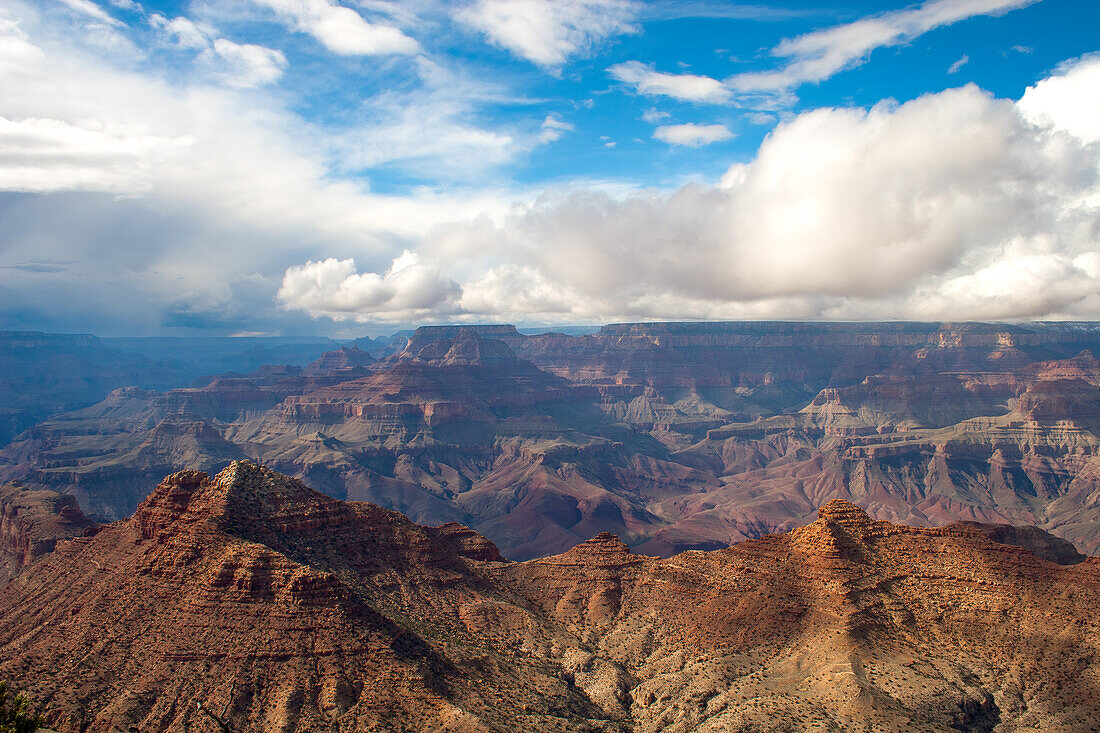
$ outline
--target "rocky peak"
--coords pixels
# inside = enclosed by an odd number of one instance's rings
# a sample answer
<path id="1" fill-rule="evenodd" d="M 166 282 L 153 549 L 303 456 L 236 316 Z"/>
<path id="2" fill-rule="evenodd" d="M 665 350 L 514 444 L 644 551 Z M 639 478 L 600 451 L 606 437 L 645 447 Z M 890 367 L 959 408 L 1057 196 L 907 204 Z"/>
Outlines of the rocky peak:
<path id="1" fill-rule="evenodd" d="M 483 337 L 477 330 L 470 328 L 459 328 L 449 337 L 430 340 L 420 336 L 415 336 L 409 340 L 405 350 L 399 355 L 399 359 L 439 366 L 499 365 L 518 362 L 520 360 L 506 342 L 497 339 Z"/>
<path id="2" fill-rule="evenodd" d="M 339 524 L 341 520 L 336 517 L 346 509 L 345 504 L 316 491 L 297 480 L 245 459 L 233 462 L 213 479 L 211 510 L 236 529 L 253 528 L 265 534 L 271 532 L 285 534 L 313 528 L 318 529 L 328 524 Z"/>
<path id="3" fill-rule="evenodd" d="M 163 541 L 187 532 L 228 535 L 296 556 L 324 546 L 341 557 L 365 553 L 371 563 L 400 557 L 419 564 L 446 565 L 458 557 L 489 561 L 504 561 L 495 545 L 469 528 L 453 523 L 436 528 L 420 528 L 399 514 L 371 504 L 342 502 L 317 492 L 300 481 L 248 460 L 236 460 L 212 479 L 200 471 L 186 471 L 167 476 L 130 519 L 142 538 Z"/>
<path id="4" fill-rule="evenodd" d="M 871 527 L 873 523 L 868 514 L 861 508 L 851 503 L 841 499 L 834 499 L 818 509 L 818 519 L 828 524 L 838 525 L 850 529 L 863 530 Z"/>
<path id="5" fill-rule="evenodd" d="M 505 561 L 495 544 L 473 530 L 461 524 L 454 522 L 449 522 L 434 529 L 433 533 L 444 550 L 453 554 L 476 560 L 500 562 Z"/>
<path id="6" fill-rule="evenodd" d="M 168 475 L 162 482 L 160 486 L 170 489 L 192 490 L 208 481 L 209 476 L 206 472 L 195 470 L 185 470 Z"/>
<path id="7" fill-rule="evenodd" d="M 869 552 L 868 540 L 872 537 L 875 524 L 863 509 L 841 499 L 835 499 L 819 508 L 817 521 L 793 531 L 791 536 L 796 546 L 812 556 L 840 558 L 852 562 L 865 562 Z"/>
<path id="8" fill-rule="evenodd" d="M 246 460 L 233 461 L 212 480 L 206 472 L 191 470 L 178 472 L 167 476 L 138 508 L 131 521 L 145 539 L 154 538 L 181 522 L 237 515 L 251 515 L 257 517 L 270 513 L 271 508 L 287 505 L 290 496 L 312 495 L 323 501 L 332 501 L 294 480 Z"/>
<path id="9" fill-rule="evenodd" d="M 616 535 L 606 532 L 601 532 L 590 539 L 576 546 L 565 553 L 545 560 L 553 564 L 572 565 L 580 565 L 592 567 L 620 566 L 642 562 L 646 557 L 632 553 L 628 546 Z"/>
<path id="10" fill-rule="evenodd" d="M 447 562 L 449 547 L 487 554 L 491 547 L 461 524 L 428 529 L 376 506 L 318 498 L 298 482 L 242 460 L 214 478 L 193 470 L 166 477 L 144 510 L 184 503 L 179 520 L 229 511 L 277 524 L 277 514 L 310 518 L 330 509 L 341 524 L 303 525 L 290 541 L 265 543 L 259 529 L 243 534 L 225 523 L 206 522 L 182 542 L 152 546 L 118 523 L 30 568 L 0 593 L 0 676 L 29 691 L 54 730 L 93 732 L 211 730 L 216 710 L 225 728 L 242 731 L 415 730 L 663 730 L 675 719 L 685 731 L 837 728 L 872 730 L 1085 730 L 1100 714 L 1095 682 L 1100 667 L 1092 650 L 1100 605 L 1100 564 L 1092 559 L 1064 568 L 959 531 L 946 543 L 941 531 L 874 522 L 874 541 L 851 539 L 870 521 L 847 501 L 829 502 L 812 524 L 790 535 L 772 535 L 712 552 L 687 552 L 663 563 L 632 554 L 617 536 L 604 532 L 558 557 L 519 563 Z M 1027 678 L 1005 693 L 1005 675 Z M 687 698 L 722 703 L 683 705 Z"/>
<path id="11" fill-rule="evenodd" d="M 306 366 L 301 372 L 306 376 L 330 376 L 354 373 L 363 371 L 377 361 L 366 352 L 354 346 L 345 346 L 333 351 L 326 352 L 313 362 Z"/>
<path id="12" fill-rule="evenodd" d="M 194 498 L 201 490 L 210 486 L 208 474 L 202 471 L 188 470 L 171 474 L 165 477 L 148 498 L 139 506 L 129 521 L 143 539 L 152 539 L 163 536 L 190 508 Z"/>

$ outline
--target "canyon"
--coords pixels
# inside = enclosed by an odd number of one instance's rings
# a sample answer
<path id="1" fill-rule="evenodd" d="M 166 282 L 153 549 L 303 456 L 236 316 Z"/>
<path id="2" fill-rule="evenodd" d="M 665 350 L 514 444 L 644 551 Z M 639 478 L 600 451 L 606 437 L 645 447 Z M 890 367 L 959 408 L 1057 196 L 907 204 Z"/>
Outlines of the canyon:
<path id="1" fill-rule="evenodd" d="M 162 389 L 186 385 L 200 376 L 231 371 L 251 371 L 273 360 L 292 359 L 310 361 L 338 344 L 325 338 L 244 337 L 240 338 L 152 338 L 130 337 L 100 338 L 86 334 L 61 334 L 26 331 L 0 331 L 0 444 L 6 444 L 24 430 L 52 414 L 88 406 L 103 399 L 113 389 L 128 386 Z"/>
<path id="2" fill-rule="evenodd" d="M 0 675 L 23 687 L 54 729 L 62 731 L 410 731 L 599 731 L 625 733 L 668 731 L 1094 731 L 1099 717 L 1100 562 L 1041 530 L 965 522 L 925 529 L 876 521 L 848 501 L 832 500 L 805 526 L 711 551 L 686 551 L 665 560 L 633 552 L 615 535 L 602 532 L 559 555 L 511 563 L 486 538 L 455 522 L 427 528 L 376 505 L 336 500 L 263 466 L 237 460 L 215 477 L 187 470 L 166 476 L 128 519 L 64 540 L 0 589 Z"/>
<path id="3" fill-rule="evenodd" d="M 1095 324 L 784 323 L 621 323 L 584 335 L 522 333 L 512 326 L 429 326 L 388 339 L 365 339 L 330 350 L 309 363 L 261 366 L 249 372 L 228 372 L 173 389 L 120 386 L 97 403 L 47 416 L 0 448 L 0 479 L 75 496 L 85 514 L 103 523 L 129 517 L 161 476 L 183 469 L 215 472 L 237 459 L 257 460 L 339 499 L 373 502 L 426 524 L 461 522 L 488 537 L 509 557 L 524 560 L 563 552 L 603 530 L 614 533 L 636 552 L 664 557 L 689 549 L 713 549 L 802 525 L 834 497 L 859 505 L 875 519 L 926 527 L 960 520 L 1040 526 L 1094 554 L 1100 549 L 1100 330 Z"/>

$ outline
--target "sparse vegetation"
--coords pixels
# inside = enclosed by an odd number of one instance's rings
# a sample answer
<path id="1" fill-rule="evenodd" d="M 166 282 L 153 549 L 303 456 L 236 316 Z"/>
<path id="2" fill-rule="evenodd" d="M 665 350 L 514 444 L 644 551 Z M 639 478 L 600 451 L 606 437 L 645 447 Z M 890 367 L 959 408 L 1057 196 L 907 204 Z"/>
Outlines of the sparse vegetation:
<path id="1" fill-rule="evenodd" d="M 7 682 L 0 682 L 0 733 L 34 733 L 44 724 L 41 717 L 32 713 L 30 709 L 30 704 L 24 695 L 15 693 Z"/>

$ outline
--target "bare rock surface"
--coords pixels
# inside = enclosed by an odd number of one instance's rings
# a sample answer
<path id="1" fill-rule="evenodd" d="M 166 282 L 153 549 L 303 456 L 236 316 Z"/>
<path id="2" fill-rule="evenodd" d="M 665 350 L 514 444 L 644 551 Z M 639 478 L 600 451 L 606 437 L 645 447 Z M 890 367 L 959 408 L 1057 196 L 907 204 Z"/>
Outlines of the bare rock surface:
<path id="1" fill-rule="evenodd" d="M 16 482 L 0 486 L 0 587 L 37 559 L 53 550 L 57 541 L 93 533 L 96 528 L 95 523 L 85 517 L 73 496 L 46 490 L 28 488 Z"/>
<path id="2" fill-rule="evenodd" d="M 167 476 L 130 519 L 107 526 L 93 536 L 64 541 L 0 590 L 0 675 L 25 688 L 59 731 L 215 731 L 216 723 L 198 704 L 241 733 L 277 731 L 731 731 L 1090 731 L 1100 719 L 1100 563 L 1093 557 L 1065 566 L 996 539 L 983 527 L 917 528 L 876 521 L 850 502 L 829 501 L 809 525 L 712 551 L 688 551 L 663 560 L 634 553 L 614 535 L 600 534 L 560 555 L 520 563 L 504 562 L 491 543 L 459 524 L 425 528 L 379 506 L 334 500 L 265 467 L 239 460 L 215 477 L 189 470 Z"/>

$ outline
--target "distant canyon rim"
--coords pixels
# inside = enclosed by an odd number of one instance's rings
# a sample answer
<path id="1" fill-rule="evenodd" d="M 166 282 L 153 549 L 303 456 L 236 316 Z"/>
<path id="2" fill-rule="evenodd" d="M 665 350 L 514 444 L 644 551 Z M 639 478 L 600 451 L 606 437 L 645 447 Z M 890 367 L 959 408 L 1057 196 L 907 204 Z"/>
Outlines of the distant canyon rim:
<path id="1" fill-rule="evenodd" d="M 0 450 L 0 479 L 74 496 L 86 515 L 103 522 L 128 517 L 162 476 L 183 469 L 216 472 L 235 459 L 256 460 L 339 499 L 368 501 L 403 513 L 421 524 L 460 522 L 487 536 L 510 558 L 525 559 L 560 553 L 602 531 L 613 532 L 637 552 L 664 557 L 686 549 L 712 549 L 802 525 L 834 497 L 862 507 L 874 518 L 923 527 L 961 520 L 1040 526 L 1093 554 L 1100 548 L 1100 325 L 1089 323 L 818 323 L 732 322 L 616 324 L 587 335 L 523 334 L 511 326 L 427 326 L 392 337 L 336 344 L 318 339 L 255 345 L 247 356 L 217 357 L 210 343 L 195 340 L 190 364 L 188 339 L 135 341 L 9 333 L 0 338 L 0 359 L 13 393 L 27 401 L 62 384 L 82 388 L 50 415 L 12 412 L 10 442 Z"/>

